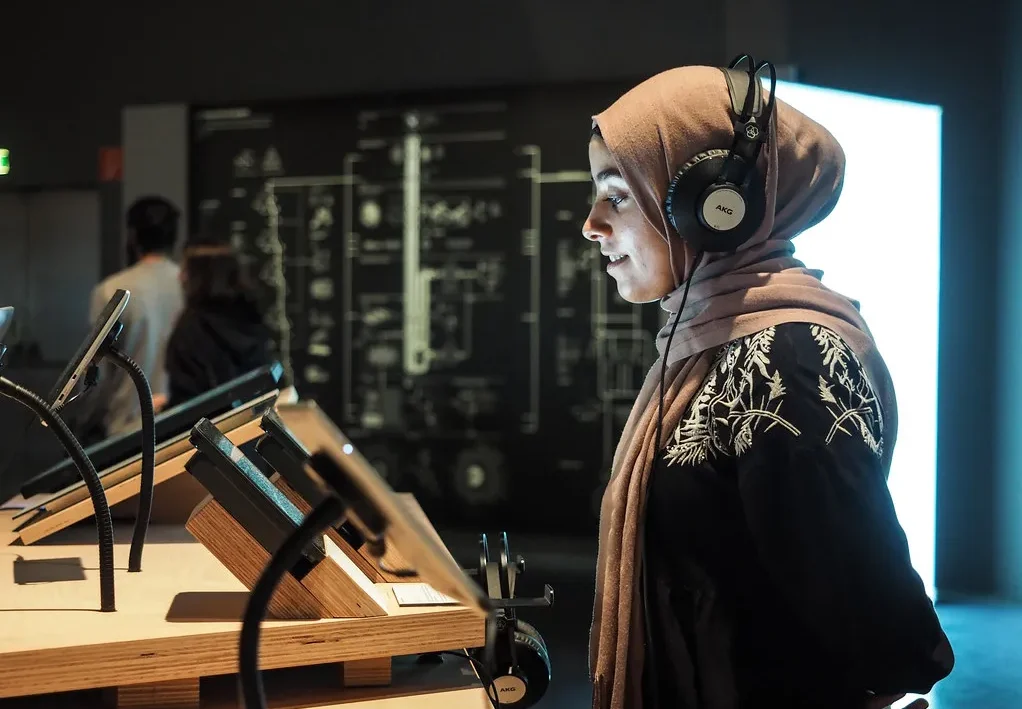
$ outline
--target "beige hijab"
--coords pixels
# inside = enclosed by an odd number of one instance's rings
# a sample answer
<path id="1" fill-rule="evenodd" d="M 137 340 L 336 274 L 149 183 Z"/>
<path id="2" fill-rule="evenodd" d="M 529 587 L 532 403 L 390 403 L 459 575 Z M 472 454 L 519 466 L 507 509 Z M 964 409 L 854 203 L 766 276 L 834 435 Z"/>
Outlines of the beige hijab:
<path id="1" fill-rule="evenodd" d="M 707 254 L 695 274 L 670 350 L 665 352 L 668 326 L 656 337 L 661 359 L 650 368 L 615 451 L 611 478 L 602 500 L 595 604 L 590 643 L 590 670 L 594 685 L 594 706 L 604 709 L 640 709 L 644 634 L 640 591 L 641 553 L 639 546 L 650 467 L 655 454 L 660 375 L 663 358 L 667 360 L 662 446 L 668 441 L 711 366 L 716 351 L 723 344 L 785 322 L 806 322 L 826 326 L 842 337 L 862 363 L 880 399 L 885 420 L 885 473 L 889 466 L 896 430 L 896 405 L 889 375 L 855 303 L 823 286 L 820 272 L 809 270 L 795 258 L 791 238 L 827 217 L 837 203 L 842 187 L 845 161 L 842 149 L 829 131 L 778 99 L 767 145 L 760 155 L 759 168 L 766 171 L 766 217 L 758 232 L 735 254 Z M 673 249 L 686 249 L 683 262 L 689 270 L 696 254 L 674 234 L 662 207 L 670 181 L 678 167 L 704 150 L 729 146 L 733 135 L 729 92 L 721 70 L 710 67 L 683 67 L 659 74 L 632 89 L 594 120 L 646 219 Z M 681 300 L 681 286 L 662 300 L 662 308 L 675 315 Z M 678 285 L 687 274 L 674 274 Z"/>

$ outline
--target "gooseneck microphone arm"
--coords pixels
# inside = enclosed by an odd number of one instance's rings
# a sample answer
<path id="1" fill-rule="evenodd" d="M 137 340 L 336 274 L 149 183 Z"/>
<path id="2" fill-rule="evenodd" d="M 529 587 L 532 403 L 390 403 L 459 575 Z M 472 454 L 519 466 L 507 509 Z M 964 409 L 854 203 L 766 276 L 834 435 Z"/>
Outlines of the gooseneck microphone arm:
<path id="1" fill-rule="evenodd" d="M 287 537 L 274 554 L 250 594 L 243 618 L 239 644 L 239 681 L 244 709 L 266 709 L 267 703 L 259 667 L 259 656 L 261 623 L 264 618 L 272 596 L 284 576 L 301 558 L 303 550 L 345 513 L 347 506 L 337 497 L 330 495 L 309 513 L 299 527 Z"/>
<path id="2" fill-rule="evenodd" d="M 111 343 L 105 349 L 105 354 L 114 364 L 131 378 L 135 387 L 140 405 L 142 422 L 141 439 L 142 458 L 139 503 L 129 554 L 128 572 L 141 572 L 142 553 L 151 517 L 155 479 L 155 415 L 151 387 L 142 369 L 126 354 Z"/>
<path id="3" fill-rule="evenodd" d="M 73 460 L 87 486 L 94 508 L 99 540 L 99 559 L 101 612 L 115 612 L 114 560 L 113 555 L 114 538 L 112 520 L 104 490 L 94 467 L 80 444 L 63 421 L 42 398 L 8 379 L 0 376 L 0 395 L 11 399 L 31 410 L 55 434 L 68 455 Z"/>

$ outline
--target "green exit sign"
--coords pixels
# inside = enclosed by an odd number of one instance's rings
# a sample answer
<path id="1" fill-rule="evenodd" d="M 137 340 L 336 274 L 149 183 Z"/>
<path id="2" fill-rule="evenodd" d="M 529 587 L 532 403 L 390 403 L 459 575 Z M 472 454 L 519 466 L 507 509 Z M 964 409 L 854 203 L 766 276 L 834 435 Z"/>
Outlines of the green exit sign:
<path id="1" fill-rule="evenodd" d="M 0 148 L 0 176 L 7 175 L 10 171 L 10 154 L 8 149 Z"/>

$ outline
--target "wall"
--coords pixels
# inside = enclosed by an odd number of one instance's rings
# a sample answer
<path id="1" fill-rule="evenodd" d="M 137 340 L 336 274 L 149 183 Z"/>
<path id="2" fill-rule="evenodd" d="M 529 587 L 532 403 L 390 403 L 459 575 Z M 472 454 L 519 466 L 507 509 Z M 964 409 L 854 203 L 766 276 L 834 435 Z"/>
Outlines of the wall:
<path id="1" fill-rule="evenodd" d="M 677 63 L 725 61 L 739 44 L 797 63 L 806 82 L 936 103 L 945 106 L 945 156 L 938 506 L 938 588 L 971 593 L 994 591 L 994 437 L 985 413 L 994 406 L 993 349 L 986 346 L 995 333 L 994 286 L 1000 194 L 989 186 L 1000 169 L 997 150 L 975 150 L 977 137 L 1000 134 L 1000 113 L 989 108 L 1000 87 L 1000 38 L 989 29 L 1000 24 L 1000 0 L 960 1 L 956 7 L 926 12 L 913 0 L 866 0 L 856 3 L 824 3 L 813 0 L 666 3 L 638 0 L 627 7 L 611 0 L 569 1 L 520 0 L 495 5 L 464 0 L 413 4 L 396 0 L 354 0 L 345 3 L 291 2 L 284 13 L 276 3 L 251 2 L 238 11 L 220 5 L 144 7 L 126 0 L 69 7 L 58 24 L 23 10 L 5 35 L 11 55 L 33 61 L 33 71 L 14 72 L 25 62 L 7 62 L 4 93 L 23 108 L 16 123 L 0 104 L 0 144 L 11 143 L 17 179 L 32 181 L 94 179 L 96 146 L 116 139 L 120 105 L 150 102 L 189 101 L 206 103 L 412 88 L 640 77 Z M 891 195 L 900 179 L 911 179 L 911 168 L 891 156 Z M 911 294 L 903 305 L 910 323 Z"/>
<path id="2" fill-rule="evenodd" d="M 15 306 L 15 319 L 4 341 L 9 347 L 4 375 L 45 395 L 88 331 L 88 296 L 100 273 L 99 197 L 95 190 L 57 190 L 0 193 L 0 243 L 3 247 L 3 257 L 0 261 L 0 303 Z M 43 469 L 60 457 L 60 447 L 50 431 L 39 425 L 29 411 L 5 399 L 0 402 L 0 430 L 6 432 L 0 450 L 0 500 L 15 494 L 26 471 Z"/>
<path id="3" fill-rule="evenodd" d="M 153 104 L 149 105 L 125 107 L 122 116 L 122 142 L 124 158 L 124 172 L 121 187 L 121 202 L 125 209 L 137 199 L 152 195 L 159 195 L 169 200 L 182 214 L 182 224 L 187 224 L 189 209 L 189 168 L 190 108 L 185 104 Z M 122 247 L 127 244 L 127 229 L 122 220 L 121 225 Z"/>
<path id="4" fill-rule="evenodd" d="M 1005 130 L 1003 188 L 1002 239 L 1003 247 L 1000 257 L 1000 299 L 1002 310 L 1002 320 L 998 345 L 999 362 L 997 367 L 999 404 L 994 421 L 998 433 L 996 497 L 997 503 L 998 543 L 995 549 L 997 557 L 997 583 L 1005 595 L 1022 602 L 1022 434 L 1022 408 L 1019 403 L 1022 390 L 1022 282 L 1018 275 L 1022 270 L 1022 172 L 1022 135 L 1016 130 Z M 1022 8 L 1015 2 L 1005 26 L 1008 33 L 1006 64 L 1016 66 L 1022 58 Z M 1022 80 L 1013 72 L 1005 75 L 1003 100 L 1008 114 L 1022 110 Z"/>
<path id="5" fill-rule="evenodd" d="M 99 198 L 94 190 L 53 191 L 0 193 L 0 242 L 4 247 L 4 257 L 0 262 L 0 303 L 15 306 L 16 314 L 6 345 L 31 345 L 38 350 L 42 360 L 51 363 L 64 362 L 72 356 L 88 331 L 89 294 L 99 276 Z"/>
<path id="6" fill-rule="evenodd" d="M 854 5 L 792 0 L 791 48 L 807 82 L 941 104 L 944 108 L 940 362 L 938 388 L 937 588 L 944 594 L 987 594 L 997 591 L 994 553 L 998 532 L 994 517 L 995 487 L 994 429 L 987 414 L 995 408 L 994 347 L 998 309 L 997 274 L 990 264 L 998 263 L 1000 195 L 981 176 L 1000 172 L 999 150 L 976 150 L 978 140 L 1001 134 L 1000 113 L 989 108 L 1001 90 L 1001 37 L 990 29 L 1003 9 L 993 2 L 958 3 L 953 12 L 922 13 L 912 2 L 869 0 Z M 911 166 L 900 165 L 892 155 L 891 195 L 896 197 L 898 179 L 911 179 Z M 906 293 L 906 317 L 910 325 L 911 295 Z M 861 51 L 867 36 L 871 51 Z"/>
<path id="7" fill-rule="evenodd" d="M 629 77 L 680 62 L 719 60 L 723 46 L 723 6 L 709 0 L 663 5 L 647 2 L 649 12 L 623 11 L 619 3 L 606 0 L 585 3 L 533 0 L 495 4 L 459 0 L 431 3 L 408 3 L 401 0 L 360 0 L 342 3 L 292 2 L 284 13 L 276 2 L 252 2 L 239 6 L 223 3 L 155 8 L 123 0 L 67 7 L 58 26 L 43 11 L 19 13 L 5 29 L 5 49 L 27 60 L 44 57 L 25 72 L 10 64 L 3 71 L 4 94 L 22 107 L 43 98 L 47 103 L 15 121 L 0 103 L 0 143 L 7 139 L 22 166 L 10 182 L 55 179 L 57 165 L 72 179 L 95 179 L 97 145 L 116 138 L 121 105 L 173 101 L 216 102 L 238 99 L 279 98 L 411 88 Z M 631 51 L 620 40 L 641 37 L 641 52 Z M 71 125 L 79 137 L 68 135 Z"/>

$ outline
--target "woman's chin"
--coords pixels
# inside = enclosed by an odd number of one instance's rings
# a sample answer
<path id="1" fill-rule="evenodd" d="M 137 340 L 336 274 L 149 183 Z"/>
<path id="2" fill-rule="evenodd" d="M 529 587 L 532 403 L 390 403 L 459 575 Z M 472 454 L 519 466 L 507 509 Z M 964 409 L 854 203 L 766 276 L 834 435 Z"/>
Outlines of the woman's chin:
<path id="1" fill-rule="evenodd" d="M 636 288 L 634 283 L 627 279 L 623 279 L 619 280 L 615 279 L 619 296 L 625 301 L 629 303 L 636 304 L 647 302 L 649 300 L 643 297 L 646 289 L 640 288 Z"/>
<path id="2" fill-rule="evenodd" d="M 624 279 L 617 281 L 617 288 L 619 296 L 626 302 L 634 304 L 641 304 L 659 302 L 669 291 L 662 293 L 655 289 L 640 287 L 636 287 L 636 284 Z"/>

